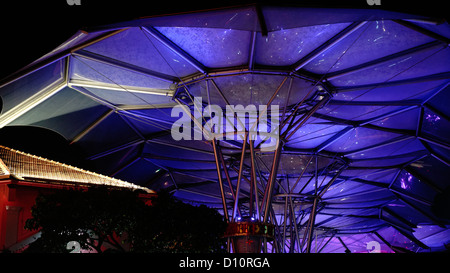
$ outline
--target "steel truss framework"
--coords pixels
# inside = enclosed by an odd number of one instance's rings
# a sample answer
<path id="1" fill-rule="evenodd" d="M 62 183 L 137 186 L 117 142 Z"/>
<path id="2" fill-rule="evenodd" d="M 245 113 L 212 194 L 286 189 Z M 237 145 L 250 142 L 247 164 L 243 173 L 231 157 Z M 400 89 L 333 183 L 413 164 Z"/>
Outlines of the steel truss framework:
<path id="1" fill-rule="evenodd" d="M 373 241 L 381 242 L 383 252 L 440 250 L 450 237 L 448 222 L 432 212 L 434 197 L 446 191 L 450 159 L 450 114 L 446 105 L 449 99 L 450 68 L 448 64 L 450 36 L 449 25 L 418 16 L 374 10 L 338 12 L 331 9 L 316 9 L 245 6 L 220 10 L 149 18 L 80 31 L 52 52 L 0 82 L 0 93 L 3 103 L 0 126 L 39 126 L 55 131 L 89 155 L 85 158 L 96 164 L 99 172 L 157 190 L 168 189 L 184 201 L 205 204 L 219 209 L 230 222 L 247 216 L 276 225 L 276 237 L 264 250 L 270 252 L 320 252 L 367 251 L 366 243 Z M 175 141 L 171 136 L 171 127 L 178 118 L 169 113 L 174 106 L 187 106 L 194 126 L 203 127 L 208 124 L 208 118 L 200 119 L 194 101 L 201 96 L 205 105 L 217 105 L 225 111 L 227 105 L 279 105 L 277 144 L 274 152 L 261 149 L 264 139 L 252 136 L 251 125 L 261 114 L 242 120 L 241 130 L 233 130 L 233 139 L 193 140 Z"/>
<path id="2" fill-rule="evenodd" d="M 253 129 L 266 113 L 249 113 L 249 117 L 233 113 L 234 134 L 236 138 L 240 137 L 240 141 L 218 140 L 214 137 L 210 142 L 213 148 L 216 169 L 219 184 L 223 215 L 227 221 L 232 222 L 248 219 L 257 222 L 269 223 L 275 225 L 275 237 L 272 243 L 272 251 L 279 252 L 310 252 L 312 241 L 314 237 L 314 224 L 316 212 L 322 207 L 321 199 L 324 194 L 338 178 L 347 165 L 344 159 L 335 155 L 333 158 L 323 155 L 319 151 L 304 153 L 284 151 L 284 145 L 302 126 L 310 118 L 331 99 L 331 94 L 318 86 L 316 82 L 303 100 L 287 109 L 289 97 L 287 95 L 280 121 L 275 127 L 272 123 L 271 130 L 277 134 L 273 151 L 265 153 L 261 146 L 267 138 L 256 144 L 258 132 Z M 191 106 L 188 113 L 194 123 L 199 125 L 198 117 L 202 115 L 202 108 L 196 107 L 192 95 L 188 92 L 189 83 L 183 85 L 175 96 L 175 100 L 181 105 Z M 266 106 L 268 110 L 284 84 L 292 85 L 293 76 L 285 76 L 268 101 Z M 278 172 L 281 161 L 297 166 L 298 171 L 288 174 L 282 174 Z M 222 142 L 230 142 L 239 152 L 227 153 L 228 160 L 224 159 L 223 149 L 229 145 L 221 146 Z M 212 79 L 208 79 L 217 89 L 225 103 L 229 106 L 229 101 L 223 94 Z M 298 191 L 297 187 L 301 179 L 307 179 L 306 183 Z M 229 171 L 237 172 L 237 180 L 233 181 L 230 176 Z M 213 129 L 208 126 L 205 118 L 200 128 Z M 314 185 L 313 190 L 308 192 L 303 190 L 310 184 Z M 237 131 L 236 124 L 241 124 L 241 132 Z M 267 239 L 265 238 L 264 251 L 267 252 Z M 287 185 L 282 185 L 280 179 L 286 180 Z M 242 183 L 246 183 L 247 190 L 243 190 Z M 249 120 L 253 114 L 253 123 Z M 209 89 L 206 96 L 210 98 Z"/>

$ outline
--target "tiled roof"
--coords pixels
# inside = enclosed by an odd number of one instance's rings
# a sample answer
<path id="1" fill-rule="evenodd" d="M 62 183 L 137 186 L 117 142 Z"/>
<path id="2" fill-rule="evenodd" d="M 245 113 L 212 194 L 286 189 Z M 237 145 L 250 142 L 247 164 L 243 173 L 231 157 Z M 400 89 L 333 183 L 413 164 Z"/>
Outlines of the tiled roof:
<path id="1" fill-rule="evenodd" d="M 144 190 L 149 193 L 154 191 L 137 185 L 117 179 L 85 170 L 65 164 L 40 157 L 2 146 L 0 146 L 0 178 L 6 178 L 12 175 L 21 180 L 44 181 L 51 183 L 87 184 L 106 185 L 116 187 L 121 187 Z"/>

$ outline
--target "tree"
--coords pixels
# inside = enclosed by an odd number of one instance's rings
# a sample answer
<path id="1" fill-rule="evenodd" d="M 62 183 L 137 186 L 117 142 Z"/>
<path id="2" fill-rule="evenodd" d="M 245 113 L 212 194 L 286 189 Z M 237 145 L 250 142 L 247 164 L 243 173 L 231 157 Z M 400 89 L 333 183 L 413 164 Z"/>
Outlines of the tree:
<path id="1" fill-rule="evenodd" d="M 67 252 L 67 244 L 72 241 L 77 242 L 82 249 L 93 249 L 100 253 L 105 251 L 128 252 L 221 252 L 225 250 L 222 236 L 226 226 L 222 216 L 216 210 L 203 206 L 194 206 L 177 201 L 169 193 L 161 193 L 152 200 L 152 205 L 148 206 L 139 197 L 137 192 L 124 189 L 113 189 L 102 187 L 93 187 L 86 190 L 64 190 L 48 195 L 39 195 L 32 209 L 32 218 L 27 220 L 25 227 L 31 230 L 41 229 L 41 237 L 28 248 L 28 252 L 62 253 Z"/>

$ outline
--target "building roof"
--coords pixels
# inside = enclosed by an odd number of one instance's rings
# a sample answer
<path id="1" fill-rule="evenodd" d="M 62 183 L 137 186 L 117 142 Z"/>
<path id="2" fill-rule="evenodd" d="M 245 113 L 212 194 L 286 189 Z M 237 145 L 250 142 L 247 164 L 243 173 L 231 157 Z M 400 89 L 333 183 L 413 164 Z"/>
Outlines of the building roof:
<path id="1" fill-rule="evenodd" d="M 89 171 L 65 164 L 37 156 L 2 146 L 0 146 L 0 178 L 8 178 L 13 177 L 20 180 L 33 181 L 37 181 L 49 183 L 91 185 L 103 185 L 115 187 L 120 187 L 134 189 L 140 189 L 149 193 L 153 192 L 152 190 L 124 181 Z"/>

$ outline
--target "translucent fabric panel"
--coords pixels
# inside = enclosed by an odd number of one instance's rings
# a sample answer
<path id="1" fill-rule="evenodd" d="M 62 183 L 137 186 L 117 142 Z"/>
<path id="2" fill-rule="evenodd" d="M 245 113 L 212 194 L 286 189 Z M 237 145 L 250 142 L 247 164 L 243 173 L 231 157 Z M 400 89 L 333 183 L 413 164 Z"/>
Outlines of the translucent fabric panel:
<path id="1" fill-rule="evenodd" d="M 440 251 L 444 251 L 446 249 L 445 246 L 446 244 L 450 243 L 450 226 L 441 227 L 436 225 L 419 225 L 415 230 L 413 234 L 418 239 L 426 245 L 432 248 L 439 248 Z"/>
<path id="2" fill-rule="evenodd" d="M 330 104 L 316 112 L 338 118 L 350 120 L 355 120 L 359 121 L 362 120 L 366 120 L 387 114 L 394 111 L 398 110 L 402 108 L 401 106 L 366 106 L 344 105 L 334 105 Z"/>
<path id="3" fill-rule="evenodd" d="M 337 208 L 341 207 L 342 208 L 352 207 L 357 208 L 369 207 L 376 206 L 383 204 L 395 197 L 389 190 L 385 189 L 380 189 L 367 193 L 363 193 L 351 196 L 344 196 L 337 198 L 331 198 L 326 200 L 330 207 Z"/>
<path id="4" fill-rule="evenodd" d="M 292 65 L 329 39 L 346 27 L 349 23 L 344 23 L 340 24 L 331 24 L 310 26 L 290 29 L 284 29 L 271 32 L 264 38 L 259 32 L 256 37 L 255 54 L 255 60 L 257 64 L 277 66 L 285 66 Z"/>
<path id="5" fill-rule="evenodd" d="M 392 187 L 397 190 L 411 196 L 412 197 L 417 196 L 426 200 L 431 201 L 433 200 L 437 193 L 436 191 L 424 182 L 419 179 L 412 174 L 404 170 L 403 170 L 393 184 Z"/>
<path id="6" fill-rule="evenodd" d="M 159 159 L 151 158 L 147 157 L 147 159 L 151 161 L 154 165 L 180 170 L 186 170 L 207 169 L 215 169 L 215 163 L 214 161 L 208 162 L 210 161 L 204 161 L 186 160 L 188 161 L 180 160 L 171 160 Z"/>
<path id="7" fill-rule="evenodd" d="M 385 239 L 389 244 L 393 246 L 397 246 L 413 252 L 414 252 L 418 251 L 422 249 L 419 245 L 404 235 L 394 227 L 388 227 L 378 231 L 376 232 Z M 411 232 L 410 236 L 414 238 L 414 236 Z"/>
<path id="8" fill-rule="evenodd" d="M 213 196 L 211 196 L 209 192 L 206 191 L 208 190 L 203 190 L 203 192 L 199 192 L 192 190 L 188 190 L 179 189 L 174 192 L 173 196 L 176 198 L 181 200 L 203 204 L 207 204 L 208 206 L 212 206 L 216 203 L 220 202 L 221 201 L 217 198 L 220 198 L 220 193 L 218 193 L 217 197 Z"/>
<path id="9" fill-rule="evenodd" d="M 171 171 L 172 177 L 174 181 L 177 185 L 182 185 L 186 188 L 196 186 L 198 186 L 198 189 L 200 189 L 201 185 L 209 182 L 214 186 L 217 188 L 213 188 L 213 192 L 215 192 L 219 193 L 219 189 L 217 184 L 216 184 L 211 181 L 200 178 L 187 175 L 183 172 L 173 171 Z"/>
<path id="10" fill-rule="evenodd" d="M 412 153 L 420 151 L 426 151 L 426 149 L 419 140 L 415 138 L 405 139 L 407 140 L 400 141 L 385 145 L 381 147 L 375 148 L 369 150 L 361 151 L 361 152 L 349 155 L 348 158 L 356 160 L 360 159 L 381 158 L 385 157 L 403 155 L 407 155 L 408 153 Z"/>
<path id="11" fill-rule="evenodd" d="M 440 158 L 439 160 L 443 160 L 447 162 L 450 162 L 450 150 L 440 146 L 429 143 L 428 142 L 428 146 L 429 146 L 432 153 L 436 156 Z"/>
<path id="12" fill-rule="evenodd" d="M 385 158 L 367 159 L 354 160 L 354 161 L 350 163 L 351 168 L 352 167 L 399 167 L 416 159 L 417 159 L 418 156 L 410 156 L 404 155 L 406 156 L 401 156 Z"/>
<path id="13" fill-rule="evenodd" d="M 323 74 L 329 72 L 334 72 L 351 67 L 386 56 L 433 41 L 433 39 L 389 20 L 378 20 L 367 23 L 340 42 L 331 49 L 323 53 L 309 63 L 304 68 L 315 73 Z"/>
<path id="14" fill-rule="evenodd" d="M 84 137 L 77 141 L 77 147 L 78 145 L 85 151 L 90 155 L 95 155 L 98 153 L 105 152 L 109 149 L 112 149 L 122 145 L 138 139 L 139 137 L 135 132 L 119 115 L 115 114 L 111 114 L 99 124 L 87 133 Z"/>
<path id="15" fill-rule="evenodd" d="M 395 214 L 401 216 L 401 218 L 407 221 L 412 225 L 416 225 L 424 223 L 428 223 L 432 222 L 432 220 L 417 211 L 404 203 L 400 201 L 398 201 L 387 205 L 386 208 L 387 208 Z"/>
<path id="16" fill-rule="evenodd" d="M 320 212 L 316 214 L 315 218 L 315 222 L 314 224 L 318 227 L 325 223 L 325 226 L 327 221 L 334 220 L 332 219 L 336 217 L 332 215 L 325 215 Z M 303 224 L 307 222 L 303 218 L 304 222 L 301 222 L 301 224 Z M 317 230 L 317 234 L 318 233 L 321 231 Z"/>
<path id="17" fill-rule="evenodd" d="M 95 84 L 100 85 L 103 83 L 107 86 L 126 90 L 128 86 L 151 88 L 158 90 L 170 90 L 172 82 L 151 76 L 119 68 L 115 66 L 105 64 L 81 57 L 78 56 L 71 59 L 71 80 L 78 80 L 92 82 Z"/>
<path id="18" fill-rule="evenodd" d="M 88 41 L 91 41 L 109 32 L 109 30 L 103 31 L 99 31 L 87 33 L 88 32 L 80 30 L 71 37 L 66 41 L 53 50 L 32 63 L 31 62 L 30 66 L 34 64 L 38 63 L 65 50 L 67 50 L 70 48 L 74 48 Z"/>
<path id="19" fill-rule="evenodd" d="M 374 86 L 370 88 L 359 89 L 352 91 L 345 91 L 339 92 L 333 97 L 337 100 L 370 101 L 397 101 L 409 99 L 420 99 L 420 100 L 428 98 L 436 89 L 442 86 L 447 80 L 443 80 L 441 81 L 428 81 L 416 83 L 412 83 L 385 87 L 378 87 Z"/>
<path id="20" fill-rule="evenodd" d="M 424 22 L 412 21 L 411 23 L 420 27 L 448 38 L 450 38 L 450 32 L 449 23 L 447 22 L 444 23 L 444 22 L 437 24 L 432 24 Z"/>
<path id="21" fill-rule="evenodd" d="M 420 211 L 428 217 L 432 217 L 433 219 L 438 221 L 441 223 L 447 223 L 448 225 L 448 219 L 443 219 L 436 216 L 432 207 L 432 201 L 424 199 L 426 201 L 417 200 L 417 198 L 412 197 L 406 194 L 404 194 L 403 196 L 402 194 L 402 199 L 414 206 L 416 210 Z"/>
<path id="22" fill-rule="evenodd" d="M 285 77 L 283 76 L 267 75 L 247 74 L 232 76 L 215 78 L 214 81 L 222 93 L 228 101 L 230 105 L 242 105 L 246 106 L 251 104 L 258 105 L 266 105 L 269 100 L 273 95 L 282 82 Z M 286 81 L 278 93 L 278 98 L 272 103 L 284 106 L 287 94 L 289 83 L 289 81 Z M 300 88 L 296 88 L 296 95 L 306 94 L 306 90 L 302 85 Z M 211 92 L 218 91 L 215 87 Z M 223 105 L 223 98 L 222 103 L 218 105 Z M 308 84 L 306 87 L 311 85 Z"/>
<path id="23" fill-rule="evenodd" d="M 387 207 L 381 207 L 379 217 L 384 221 L 390 225 L 406 231 L 408 232 L 412 232 L 413 230 L 413 225 L 411 224 L 405 219 L 398 215 L 389 208 Z M 394 204 L 390 203 L 390 204 L 394 206 L 398 204 Z"/>
<path id="24" fill-rule="evenodd" d="M 349 169 L 342 171 L 342 176 L 347 177 L 349 177 L 353 179 L 360 179 L 368 181 L 377 182 L 385 184 L 390 184 L 397 174 L 398 170 L 396 169 L 362 169 L 364 170 L 357 169 L 351 170 L 353 169 L 347 170 Z"/>
<path id="25" fill-rule="evenodd" d="M 163 135 L 157 138 L 157 141 L 156 139 L 154 140 L 160 143 L 167 143 L 167 145 L 177 145 L 182 146 L 187 148 L 191 148 L 198 149 L 204 151 L 208 151 L 213 154 L 213 149 L 211 143 L 206 141 L 200 141 L 186 140 L 182 139 L 177 141 L 172 138 L 171 134 L 166 134 L 168 135 Z M 222 143 L 219 144 L 223 145 Z M 224 155 L 225 157 L 225 152 Z"/>
<path id="26" fill-rule="evenodd" d="M 349 214 L 353 215 L 368 216 L 378 216 L 379 212 L 379 208 L 357 208 L 353 209 L 349 208 L 350 209 L 345 209 L 333 208 L 325 206 L 324 208 L 320 210 L 320 213 L 326 214 L 337 215 L 347 215 Z"/>
<path id="27" fill-rule="evenodd" d="M 346 249 L 345 248 L 339 240 L 338 238 L 331 238 L 329 242 L 321 248 L 320 249 L 320 253 L 345 253 Z M 328 238 L 324 238 L 327 240 L 328 240 Z"/>
<path id="28" fill-rule="evenodd" d="M 387 128 L 399 129 L 412 130 L 416 130 L 418 122 L 419 112 L 420 114 L 420 110 L 418 107 L 411 110 L 405 111 L 398 114 L 386 117 L 377 121 L 371 123 L 371 124 L 382 127 Z"/>
<path id="29" fill-rule="evenodd" d="M 369 219 L 358 217 L 349 217 L 341 216 L 327 222 L 322 225 L 323 227 L 336 229 L 342 232 L 356 232 L 360 233 L 366 230 L 370 231 L 382 224 L 379 219 Z"/>
<path id="30" fill-rule="evenodd" d="M 140 28 L 133 27 L 101 41 L 84 48 L 85 50 L 108 57 L 165 74 L 177 77 L 183 77 L 191 74 L 197 72 L 195 68 L 174 52 Z"/>
<path id="31" fill-rule="evenodd" d="M 289 147 L 304 149 L 314 148 L 318 146 L 345 128 L 347 126 L 336 125 L 332 125 L 318 124 L 310 123 L 312 124 L 307 124 L 303 126 L 293 134 L 290 140 L 285 144 Z"/>
<path id="32" fill-rule="evenodd" d="M 337 140 L 326 148 L 327 151 L 336 152 L 349 152 L 353 151 L 383 142 L 396 137 L 401 136 L 398 134 L 375 130 L 361 127 L 357 127 L 346 134 L 342 137 Z"/>
<path id="33" fill-rule="evenodd" d="M 373 170 L 355 169 L 344 169 L 342 173 L 341 172 L 341 177 L 350 178 L 356 178 L 360 176 L 367 175 L 373 172 Z"/>
<path id="34" fill-rule="evenodd" d="M 442 46 L 436 46 L 425 50 L 411 54 L 399 57 L 393 59 L 374 66 L 372 66 L 357 72 L 339 77 L 330 81 L 334 86 L 347 86 L 369 84 L 380 83 L 390 81 L 419 77 L 436 73 L 448 71 L 448 67 L 442 58 L 445 57 L 442 53 Z M 435 60 L 436 55 L 441 57 L 436 68 L 433 64 L 428 70 L 420 64 L 425 63 L 429 65 L 431 60 Z"/>
<path id="35" fill-rule="evenodd" d="M 162 131 L 169 130 L 173 127 L 171 122 L 166 122 L 158 118 L 149 118 L 145 116 L 134 114 L 134 111 L 130 111 L 121 113 L 122 117 L 128 120 L 136 130 L 137 130 L 144 136 L 149 136 L 149 137 L 153 134 L 157 134 Z"/>
<path id="36" fill-rule="evenodd" d="M 142 135 L 146 137 L 153 138 L 153 133 L 161 137 L 165 134 L 160 134 L 160 132 L 172 129 L 173 123 L 177 120 L 181 118 L 177 117 L 171 117 L 171 112 L 172 108 L 156 108 L 154 109 L 130 110 L 120 112 L 121 116 L 127 119 L 132 125 L 135 129 L 139 131 Z M 168 133 L 169 137 L 171 137 L 170 131 Z M 187 119 L 187 117 L 182 117 L 185 118 Z"/>
<path id="37" fill-rule="evenodd" d="M 370 233 L 378 230 L 381 228 L 385 227 L 386 225 L 385 223 L 379 220 L 368 220 L 367 223 L 361 222 L 358 226 L 352 227 L 353 226 L 348 226 L 348 228 L 346 228 L 339 230 L 339 233 L 348 235 Z"/>
<path id="38" fill-rule="evenodd" d="M 341 183 L 336 184 L 336 183 L 331 186 L 323 196 L 323 198 L 328 199 L 342 198 L 367 192 L 376 191 L 380 190 L 380 188 L 375 186 L 365 184 L 349 180 Z"/>
<path id="39" fill-rule="evenodd" d="M 172 107 L 167 107 L 169 108 L 159 108 L 151 109 L 153 108 L 148 109 L 132 110 L 126 111 L 132 114 L 133 116 L 137 116 L 145 118 L 147 118 L 150 120 L 154 120 L 159 121 L 159 120 L 170 123 L 171 124 L 180 118 L 181 117 L 172 117 L 171 115 Z"/>
<path id="40" fill-rule="evenodd" d="M 292 7 L 287 7 L 267 6 L 262 9 L 267 26 L 269 30 L 284 29 L 301 26 L 318 25 L 328 23 L 356 22 L 365 21 L 380 20 L 381 18 L 388 19 L 418 18 L 416 16 L 394 12 L 379 10 L 375 13 L 369 9 L 339 9 Z"/>
<path id="41" fill-rule="evenodd" d="M 446 87 L 442 89 L 434 96 L 427 102 L 427 104 L 432 106 L 433 108 L 438 110 L 441 113 L 448 117 L 450 117 L 450 107 L 448 107 L 448 101 L 450 101 L 450 82 Z"/>
<path id="42" fill-rule="evenodd" d="M 147 143 L 143 150 L 143 154 L 147 157 L 151 158 L 153 157 L 157 158 L 159 157 L 190 160 L 196 161 L 194 160 L 205 160 L 214 161 L 214 155 L 210 154 L 209 151 L 204 153 L 200 151 L 193 151 L 190 149 L 184 149 L 180 147 L 176 147 L 155 143 Z M 216 175 L 217 177 L 217 172 Z"/>
<path id="43" fill-rule="evenodd" d="M 303 175 L 295 189 L 291 189 L 295 192 L 305 194 L 314 194 L 316 190 L 316 181 L 315 177 L 311 174 L 312 175 Z M 321 173 L 320 172 L 317 181 L 317 188 L 319 189 L 325 187 L 327 184 L 332 178 L 331 176 L 327 176 L 321 175 Z M 342 180 L 338 179 L 333 183 L 340 183 L 341 181 Z M 300 169 L 298 173 L 300 173 Z M 299 191 L 302 190 L 301 192 Z"/>
<path id="44" fill-rule="evenodd" d="M 221 94 L 222 93 L 228 101 L 230 105 L 242 105 L 246 106 L 250 104 L 266 104 L 274 94 L 285 78 L 285 76 L 261 74 L 243 74 L 241 75 L 227 76 L 215 78 L 206 81 L 202 81 L 188 85 L 185 87 L 192 96 L 202 97 L 204 102 L 209 102 L 220 106 L 224 108 L 227 104 Z M 286 79 L 272 102 L 272 105 L 278 105 L 280 110 L 284 108 L 285 105 L 290 106 L 300 101 L 306 97 L 311 97 L 316 89 L 311 82 L 295 77 Z"/>
<path id="45" fill-rule="evenodd" d="M 155 171 L 159 169 L 159 167 L 154 165 L 147 161 L 143 159 L 138 159 L 124 169 L 123 169 L 114 176 L 116 178 L 125 180 L 126 178 L 130 182 L 139 185 L 145 185 L 152 177 Z"/>
<path id="46" fill-rule="evenodd" d="M 209 10 L 206 12 L 201 12 L 187 13 L 168 16 L 157 16 L 149 18 L 144 18 L 139 20 L 139 25 L 172 27 L 215 28 L 222 28 L 255 31 L 259 31 L 260 29 L 256 12 L 253 6 L 249 6 L 247 7 L 229 8 L 221 10 Z"/>
<path id="47" fill-rule="evenodd" d="M 443 190 L 450 186 L 450 181 L 448 178 L 450 168 L 447 164 L 432 156 L 428 156 L 410 165 L 410 168 L 419 176 L 425 179 L 430 183 Z"/>
<path id="48" fill-rule="evenodd" d="M 340 229 L 340 232 L 350 234 L 355 234 L 368 233 L 373 232 L 385 226 L 384 222 L 378 219 L 367 219 L 364 221 L 359 221 L 355 219 L 353 224 L 352 223 L 346 227 Z"/>
<path id="49" fill-rule="evenodd" d="M 450 121 L 436 113 L 425 107 L 424 112 L 422 119 L 422 124 L 421 131 L 426 134 L 431 136 L 431 138 L 436 138 L 447 143 L 450 143 Z"/>
<path id="50" fill-rule="evenodd" d="M 13 121 L 10 125 L 28 125 L 44 127 L 55 131 L 62 135 L 69 140 L 73 138 L 106 112 L 108 108 L 99 104 L 88 97 L 81 94 L 67 87 L 66 87 L 34 108 Z"/>
<path id="51" fill-rule="evenodd" d="M 86 89 L 95 95 L 107 101 L 112 104 L 117 105 L 140 105 L 157 106 L 161 104 L 165 105 L 169 104 L 172 105 L 177 104 L 172 100 L 172 96 L 168 95 L 162 95 L 146 94 L 146 91 L 139 92 L 123 90 L 112 90 L 86 87 Z"/>
<path id="52" fill-rule="evenodd" d="M 32 73 L 1 88 L 0 95 L 2 99 L 3 105 L 1 112 L 5 113 L 24 101 L 50 85 L 55 83 L 62 79 L 62 68 L 64 63 L 61 59 Z"/>
<path id="53" fill-rule="evenodd" d="M 102 173 L 106 175 L 114 175 L 123 168 L 132 163 L 140 157 L 140 151 L 142 145 L 136 145 L 128 147 L 114 153 L 108 154 L 98 158 L 96 158 L 91 161 L 93 166 L 95 166 L 95 170 Z M 123 177 L 122 175 L 122 179 L 128 182 L 132 182 L 132 176 L 128 177 Z"/>
<path id="54" fill-rule="evenodd" d="M 186 170 L 188 171 L 183 171 L 183 173 L 189 176 L 196 177 L 203 179 L 210 180 L 214 181 L 219 179 L 218 178 L 217 171 L 215 170 Z M 233 170 L 228 170 L 228 173 L 231 178 L 231 180 L 236 181 L 238 176 L 238 173 Z M 225 182 L 226 177 L 225 173 L 222 169 L 222 176 Z M 228 183 L 225 183 L 225 188 L 228 188 Z"/>
<path id="55" fill-rule="evenodd" d="M 393 253 L 393 251 L 382 241 L 375 235 L 371 233 L 364 234 L 340 235 L 338 236 L 344 243 L 351 253 Z M 334 237 L 328 243 L 323 249 L 320 253 L 344 253 L 346 250 L 338 238 Z M 377 248 L 373 247 L 374 243 L 377 245 Z M 329 239 L 325 238 L 325 242 Z M 379 250 L 378 248 L 379 244 Z"/>
<path id="56" fill-rule="evenodd" d="M 251 32 L 247 31 L 242 31 L 230 29 L 204 28 L 169 27 L 157 27 L 157 30 L 171 40 L 181 48 L 204 65 L 208 67 L 222 67 L 242 65 L 246 63 L 248 59 Z"/>
<path id="57" fill-rule="evenodd" d="M 438 46 L 434 52 L 427 56 L 420 57 L 424 58 L 419 60 L 414 65 L 395 77 L 394 80 L 400 80 L 412 78 L 417 77 L 417 75 L 423 76 L 441 73 L 450 71 L 450 66 L 449 62 L 450 58 L 450 48 L 441 46 L 440 49 Z"/>

